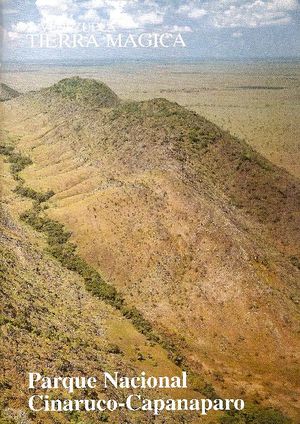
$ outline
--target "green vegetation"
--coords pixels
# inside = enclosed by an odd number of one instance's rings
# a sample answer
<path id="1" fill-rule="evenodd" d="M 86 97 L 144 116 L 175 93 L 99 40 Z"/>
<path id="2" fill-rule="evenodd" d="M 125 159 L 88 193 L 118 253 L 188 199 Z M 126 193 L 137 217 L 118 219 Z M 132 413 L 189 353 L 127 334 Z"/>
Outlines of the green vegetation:
<path id="1" fill-rule="evenodd" d="M 123 315 L 127 318 L 132 321 L 134 325 L 141 333 L 145 335 L 149 338 L 155 341 L 159 341 L 158 340 L 152 332 L 152 327 L 151 325 L 142 315 L 135 307 L 130 308 L 124 307 L 122 310 Z"/>
<path id="2" fill-rule="evenodd" d="M 119 107 L 115 108 L 114 109 L 111 113 L 111 119 L 113 120 L 118 118 L 123 115 L 137 115 L 141 116 L 140 106 L 140 102 L 136 102 L 132 101 L 133 102 L 126 102 L 122 103 Z"/>
<path id="3" fill-rule="evenodd" d="M 0 145 L 0 154 L 7 156 L 9 156 L 13 153 L 14 149 L 14 147 L 10 145 Z"/>
<path id="4" fill-rule="evenodd" d="M 287 87 L 279 86 L 272 86 L 254 85 L 255 86 L 248 85 L 244 85 L 246 86 L 242 86 L 232 87 L 234 88 L 244 90 L 279 90 L 285 89 Z"/>
<path id="5" fill-rule="evenodd" d="M 186 109 L 174 102 L 161 98 L 139 102 L 127 102 L 123 103 L 111 111 L 110 118 L 112 121 L 118 119 L 126 120 L 130 125 L 134 125 L 136 121 L 150 128 L 159 127 L 163 127 L 166 132 L 166 139 L 170 135 L 171 138 L 176 138 L 180 142 L 187 140 L 192 147 L 205 148 L 221 139 L 222 133 L 218 127 L 195 113 Z M 171 128 L 172 133 L 168 132 Z"/>
<path id="6" fill-rule="evenodd" d="M 250 162 L 256 164 L 263 169 L 269 171 L 272 169 L 272 165 L 269 162 L 248 146 L 246 148 L 245 145 L 240 158 L 240 162 L 238 166 L 239 169 L 243 162 Z"/>
<path id="7" fill-rule="evenodd" d="M 220 135 L 216 132 L 212 132 L 214 131 L 209 132 L 206 128 L 194 128 L 190 130 L 189 135 L 189 141 L 199 147 L 204 148 L 208 147 L 209 144 L 217 141 Z"/>
<path id="8" fill-rule="evenodd" d="M 9 161 L 11 164 L 11 170 L 14 175 L 22 171 L 27 166 L 32 164 L 31 158 L 25 157 L 17 153 L 13 153 L 9 155 Z"/>
<path id="9" fill-rule="evenodd" d="M 195 114 L 188 111 L 176 103 L 175 102 L 171 102 L 163 98 L 156 98 L 156 99 L 144 101 L 132 101 L 124 102 L 114 109 L 111 113 L 111 118 L 112 120 L 116 119 L 120 117 L 125 117 L 131 119 L 139 119 L 143 121 L 148 118 L 167 118 L 171 119 L 175 118 L 175 122 L 182 121 Z"/>
<path id="10" fill-rule="evenodd" d="M 1 144 L 0 147 L 0 154 L 4 154 L 3 155 L 8 157 L 8 161 L 9 161 L 11 165 L 10 166 L 11 172 L 15 180 L 17 180 L 22 181 L 22 180 L 18 174 L 20 172 L 27 166 L 32 164 L 32 160 L 30 158 L 20 155 L 22 154 L 16 153 L 14 151 L 14 147 L 11 145 L 5 145 Z"/>
<path id="11" fill-rule="evenodd" d="M 175 117 L 176 119 L 180 118 L 184 118 L 188 116 L 190 112 L 189 112 L 177 103 L 175 102 L 171 102 L 163 98 L 158 98 L 145 102 L 140 102 L 142 112 L 149 116 L 157 118 L 161 117 L 166 118 L 171 117 Z"/>
<path id="12" fill-rule="evenodd" d="M 290 259 L 290 261 L 292 264 L 293 265 L 300 270 L 300 259 L 296 256 L 291 256 Z"/>
<path id="13" fill-rule="evenodd" d="M 114 344 L 110 344 L 107 349 L 108 353 L 117 354 L 123 354 L 122 350 L 121 349 L 118 345 Z"/>
<path id="14" fill-rule="evenodd" d="M 44 202 L 48 200 L 54 195 L 54 191 L 48 191 L 45 193 L 38 192 L 30 188 L 22 186 L 24 184 L 20 184 L 15 188 L 14 192 L 15 192 L 21 196 L 29 198 L 36 201 L 40 203 Z"/>
<path id="15" fill-rule="evenodd" d="M 116 106 L 119 102 L 117 95 L 105 84 L 96 80 L 79 78 L 78 76 L 73 78 L 67 78 L 62 80 L 55 84 L 47 90 L 53 93 L 58 94 L 65 98 L 69 99 L 85 106 L 100 107 L 112 107 Z"/>
<path id="16" fill-rule="evenodd" d="M 204 386 L 200 387 L 199 386 L 199 391 L 205 396 L 209 399 L 216 399 L 218 397 L 216 392 L 212 385 L 209 383 L 205 383 Z"/>
<path id="17" fill-rule="evenodd" d="M 220 424 L 292 424 L 292 420 L 285 416 L 279 411 L 275 409 L 270 408 L 266 408 L 260 407 L 256 405 L 247 405 L 244 411 L 231 411 L 220 418 Z"/>
<path id="18" fill-rule="evenodd" d="M 11 145 L 0 145 L 0 153 L 8 157 L 8 160 L 11 165 L 10 166 L 11 172 L 15 180 L 19 181 L 19 185 L 15 188 L 14 192 L 24 197 L 26 197 L 36 201 L 40 203 L 44 202 L 48 200 L 54 195 L 54 191 L 48 191 L 45 193 L 38 192 L 30 188 L 24 186 L 24 182 L 22 178 L 18 174 L 28 166 L 32 164 L 32 160 L 28 157 L 24 156 L 19 153 L 14 152 L 14 147 Z"/>
<path id="19" fill-rule="evenodd" d="M 68 242 L 71 236 L 70 232 L 64 230 L 64 226 L 58 222 L 45 217 L 40 217 L 40 207 L 36 205 L 35 207 L 30 210 L 23 213 L 20 217 L 23 221 L 32 226 L 35 230 L 46 234 L 49 247 L 48 250 L 63 266 L 72 271 L 76 272 L 84 278 L 86 284 L 86 288 L 96 296 L 116 307 L 120 310 L 123 301 L 116 291 L 114 287 L 106 283 L 98 273 L 83 260 L 80 256 L 76 254 L 76 246 L 72 243 Z"/>

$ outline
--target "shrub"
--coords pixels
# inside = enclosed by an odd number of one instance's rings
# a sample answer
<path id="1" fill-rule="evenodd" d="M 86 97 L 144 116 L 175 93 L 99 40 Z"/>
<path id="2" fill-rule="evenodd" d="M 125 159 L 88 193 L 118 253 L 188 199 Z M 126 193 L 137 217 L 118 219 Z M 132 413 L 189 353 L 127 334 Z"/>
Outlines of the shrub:
<path id="1" fill-rule="evenodd" d="M 0 145 L 0 154 L 2 154 L 6 156 L 8 156 L 8 160 L 10 164 L 10 168 L 13 178 L 21 183 L 25 182 L 23 180 L 18 174 L 20 172 L 27 166 L 32 164 L 32 162 L 30 158 L 14 152 L 14 147 L 9 145 Z"/>
<path id="2" fill-rule="evenodd" d="M 261 168 L 265 170 L 269 171 L 273 168 L 272 167 L 271 163 L 266 160 L 266 159 L 262 157 L 249 147 L 247 147 L 247 148 L 243 150 L 240 157 L 240 161 L 241 161 L 238 167 L 238 169 L 242 162 L 248 162 L 246 161 L 253 163 L 257 165 Z"/>
<path id="3" fill-rule="evenodd" d="M 300 270 L 300 259 L 296 256 L 291 256 L 290 259 L 291 263 Z"/>
<path id="4" fill-rule="evenodd" d="M 205 148 L 216 141 L 220 135 L 215 131 L 209 128 L 193 128 L 190 130 L 188 135 L 190 142 L 196 145 L 201 148 Z"/>
<path id="5" fill-rule="evenodd" d="M 18 153 L 11 153 L 9 156 L 9 161 L 11 164 L 11 170 L 13 174 L 15 174 L 22 171 L 27 166 L 32 164 L 33 163 L 31 159 L 22 155 Z"/>
<path id="6" fill-rule="evenodd" d="M 135 327 L 143 334 L 151 338 L 152 332 L 152 326 L 149 321 L 146 320 L 138 310 L 134 307 L 131 308 L 125 307 L 122 310 L 122 314 L 127 318 L 131 320 Z"/>
<path id="7" fill-rule="evenodd" d="M 45 202 L 51 198 L 55 193 L 52 191 L 47 191 L 46 193 L 38 192 L 28 187 L 24 187 L 22 182 L 15 188 L 14 192 L 24 197 L 31 198 L 29 199 L 35 200 L 39 203 L 41 203 Z"/>
<path id="8" fill-rule="evenodd" d="M 108 347 L 107 351 L 108 353 L 117 354 L 121 354 L 123 353 L 121 349 L 118 345 L 114 344 L 110 344 Z"/>
<path id="9" fill-rule="evenodd" d="M 6 156 L 10 156 L 13 152 L 14 148 L 13 146 L 5 145 L 0 145 L 0 154 L 2 154 Z"/>
<path id="10" fill-rule="evenodd" d="M 203 387 L 200 388 L 201 393 L 209 399 L 215 399 L 217 398 L 217 394 L 215 390 L 211 384 L 206 382 Z"/>
<path id="11" fill-rule="evenodd" d="M 137 356 L 137 360 L 140 361 L 144 361 L 145 359 L 144 355 L 140 352 L 138 352 Z"/>
<path id="12" fill-rule="evenodd" d="M 31 158 L 23 156 L 19 153 L 15 153 L 14 151 L 14 147 L 10 145 L 1 144 L 3 145 L 1 145 L 0 146 L 0 154 L 4 154 L 2 155 L 8 156 L 8 161 L 9 161 L 11 165 L 10 166 L 11 172 L 15 180 L 19 180 L 20 181 L 22 180 L 17 174 L 21 171 L 27 166 L 32 164 Z"/>
<path id="13" fill-rule="evenodd" d="M 219 419 L 221 424 L 290 424 L 292 423 L 291 419 L 285 416 L 278 410 L 270 408 L 264 408 L 254 405 L 248 405 L 246 409 L 242 411 L 231 411 Z"/>

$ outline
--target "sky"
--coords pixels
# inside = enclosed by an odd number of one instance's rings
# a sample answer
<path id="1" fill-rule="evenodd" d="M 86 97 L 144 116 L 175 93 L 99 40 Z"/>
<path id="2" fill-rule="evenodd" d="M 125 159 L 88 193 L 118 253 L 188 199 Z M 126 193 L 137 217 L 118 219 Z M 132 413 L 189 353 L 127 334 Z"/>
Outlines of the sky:
<path id="1" fill-rule="evenodd" d="M 199 59 L 212 58 L 231 59 L 291 57 L 300 57 L 300 5 L 298 0 L 155 0 L 0 0 L 2 13 L 1 28 L 1 36 L 3 45 L 2 56 L 3 61 L 16 60 L 33 61 L 68 58 L 77 60 L 84 59 L 121 57 L 126 58 L 195 58 Z M 86 44 L 78 44 L 72 37 L 83 34 L 85 41 L 91 36 L 101 40 L 109 34 L 114 37 L 121 33 L 123 44 L 130 33 L 135 40 L 116 48 L 97 41 L 97 46 L 93 38 Z M 45 40 L 41 46 L 40 36 L 46 34 L 53 38 L 67 34 L 66 42 L 61 45 L 55 41 L 46 49 Z M 165 33 L 169 34 L 162 45 L 145 47 L 145 40 L 149 42 L 154 33 L 160 36 Z M 137 37 L 142 33 L 148 33 L 141 46 L 137 41 Z M 173 44 L 179 32 L 183 41 Z"/>

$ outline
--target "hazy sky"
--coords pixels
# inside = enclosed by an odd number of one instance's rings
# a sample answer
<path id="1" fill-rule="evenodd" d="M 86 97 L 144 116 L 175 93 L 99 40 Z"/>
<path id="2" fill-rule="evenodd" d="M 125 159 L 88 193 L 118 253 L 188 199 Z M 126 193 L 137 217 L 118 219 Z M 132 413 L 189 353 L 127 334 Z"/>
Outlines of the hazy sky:
<path id="1" fill-rule="evenodd" d="M 64 58 L 123 57 L 195 57 L 200 58 L 215 57 L 220 58 L 275 57 L 300 56 L 300 6 L 298 0 L 172 0 L 0 0 L 2 11 L 2 35 L 4 42 L 4 59 L 27 59 Z M 124 49 L 95 48 L 92 44 L 87 48 L 60 49 L 30 48 L 28 34 L 63 33 L 71 35 L 82 32 L 84 27 L 84 37 L 89 31 L 94 32 L 96 27 L 97 34 L 104 34 L 139 34 L 143 32 L 167 33 L 175 34 L 180 32 L 186 44 L 185 49 L 180 46 L 168 48 L 149 49 L 128 47 Z"/>

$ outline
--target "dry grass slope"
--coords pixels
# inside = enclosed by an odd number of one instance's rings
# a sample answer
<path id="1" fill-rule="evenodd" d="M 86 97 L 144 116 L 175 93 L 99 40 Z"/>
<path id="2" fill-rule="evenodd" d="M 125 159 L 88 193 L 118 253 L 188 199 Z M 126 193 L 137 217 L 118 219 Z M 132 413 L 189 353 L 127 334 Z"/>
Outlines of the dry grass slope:
<path id="1" fill-rule="evenodd" d="M 0 245 L 1 264 L 0 269 L 2 302 L 0 310 L 1 342 L 0 354 L 2 367 L 0 378 L 0 424 L 19 424 L 77 423 L 88 424 L 103 422 L 131 422 L 131 416 L 125 410 L 110 417 L 105 413 L 86 414 L 82 413 L 35 413 L 27 409 L 28 398 L 33 394 L 27 387 L 28 372 L 33 370 L 52 376 L 65 375 L 86 375 L 95 376 L 102 382 L 102 371 L 117 372 L 126 375 L 138 375 L 142 370 L 151 375 L 175 375 L 180 373 L 180 369 L 169 360 L 166 352 L 158 346 L 150 342 L 140 333 L 117 311 L 85 289 L 83 278 L 63 267 L 46 252 L 44 240 L 19 222 L 18 211 L 24 207 L 22 199 L 15 195 L 13 191 L 14 183 L 8 172 L 8 167 L 1 158 L 1 169 L 5 184 L 0 226 L 1 230 Z M 89 398 L 98 399 L 110 397 L 122 401 L 125 392 L 109 388 L 104 392 L 100 384 L 97 389 L 92 391 L 76 391 L 76 398 Z M 198 422 L 188 414 L 185 418 L 179 414 L 168 418 L 171 422 Z M 138 414 L 134 417 L 141 423 L 153 423 L 153 417 L 149 414 Z M 198 396 L 197 392 L 181 390 L 181 397 L 193 397 Z M 166 395 L 155 390 L 147 395 L 161 397 Z M 59 390 L 55 395 L 63 399 L 67 395 Z M 163 416 L 154 422 L 165 422 Z M 167 396 L 173 396 L 171 390 Z"/>

